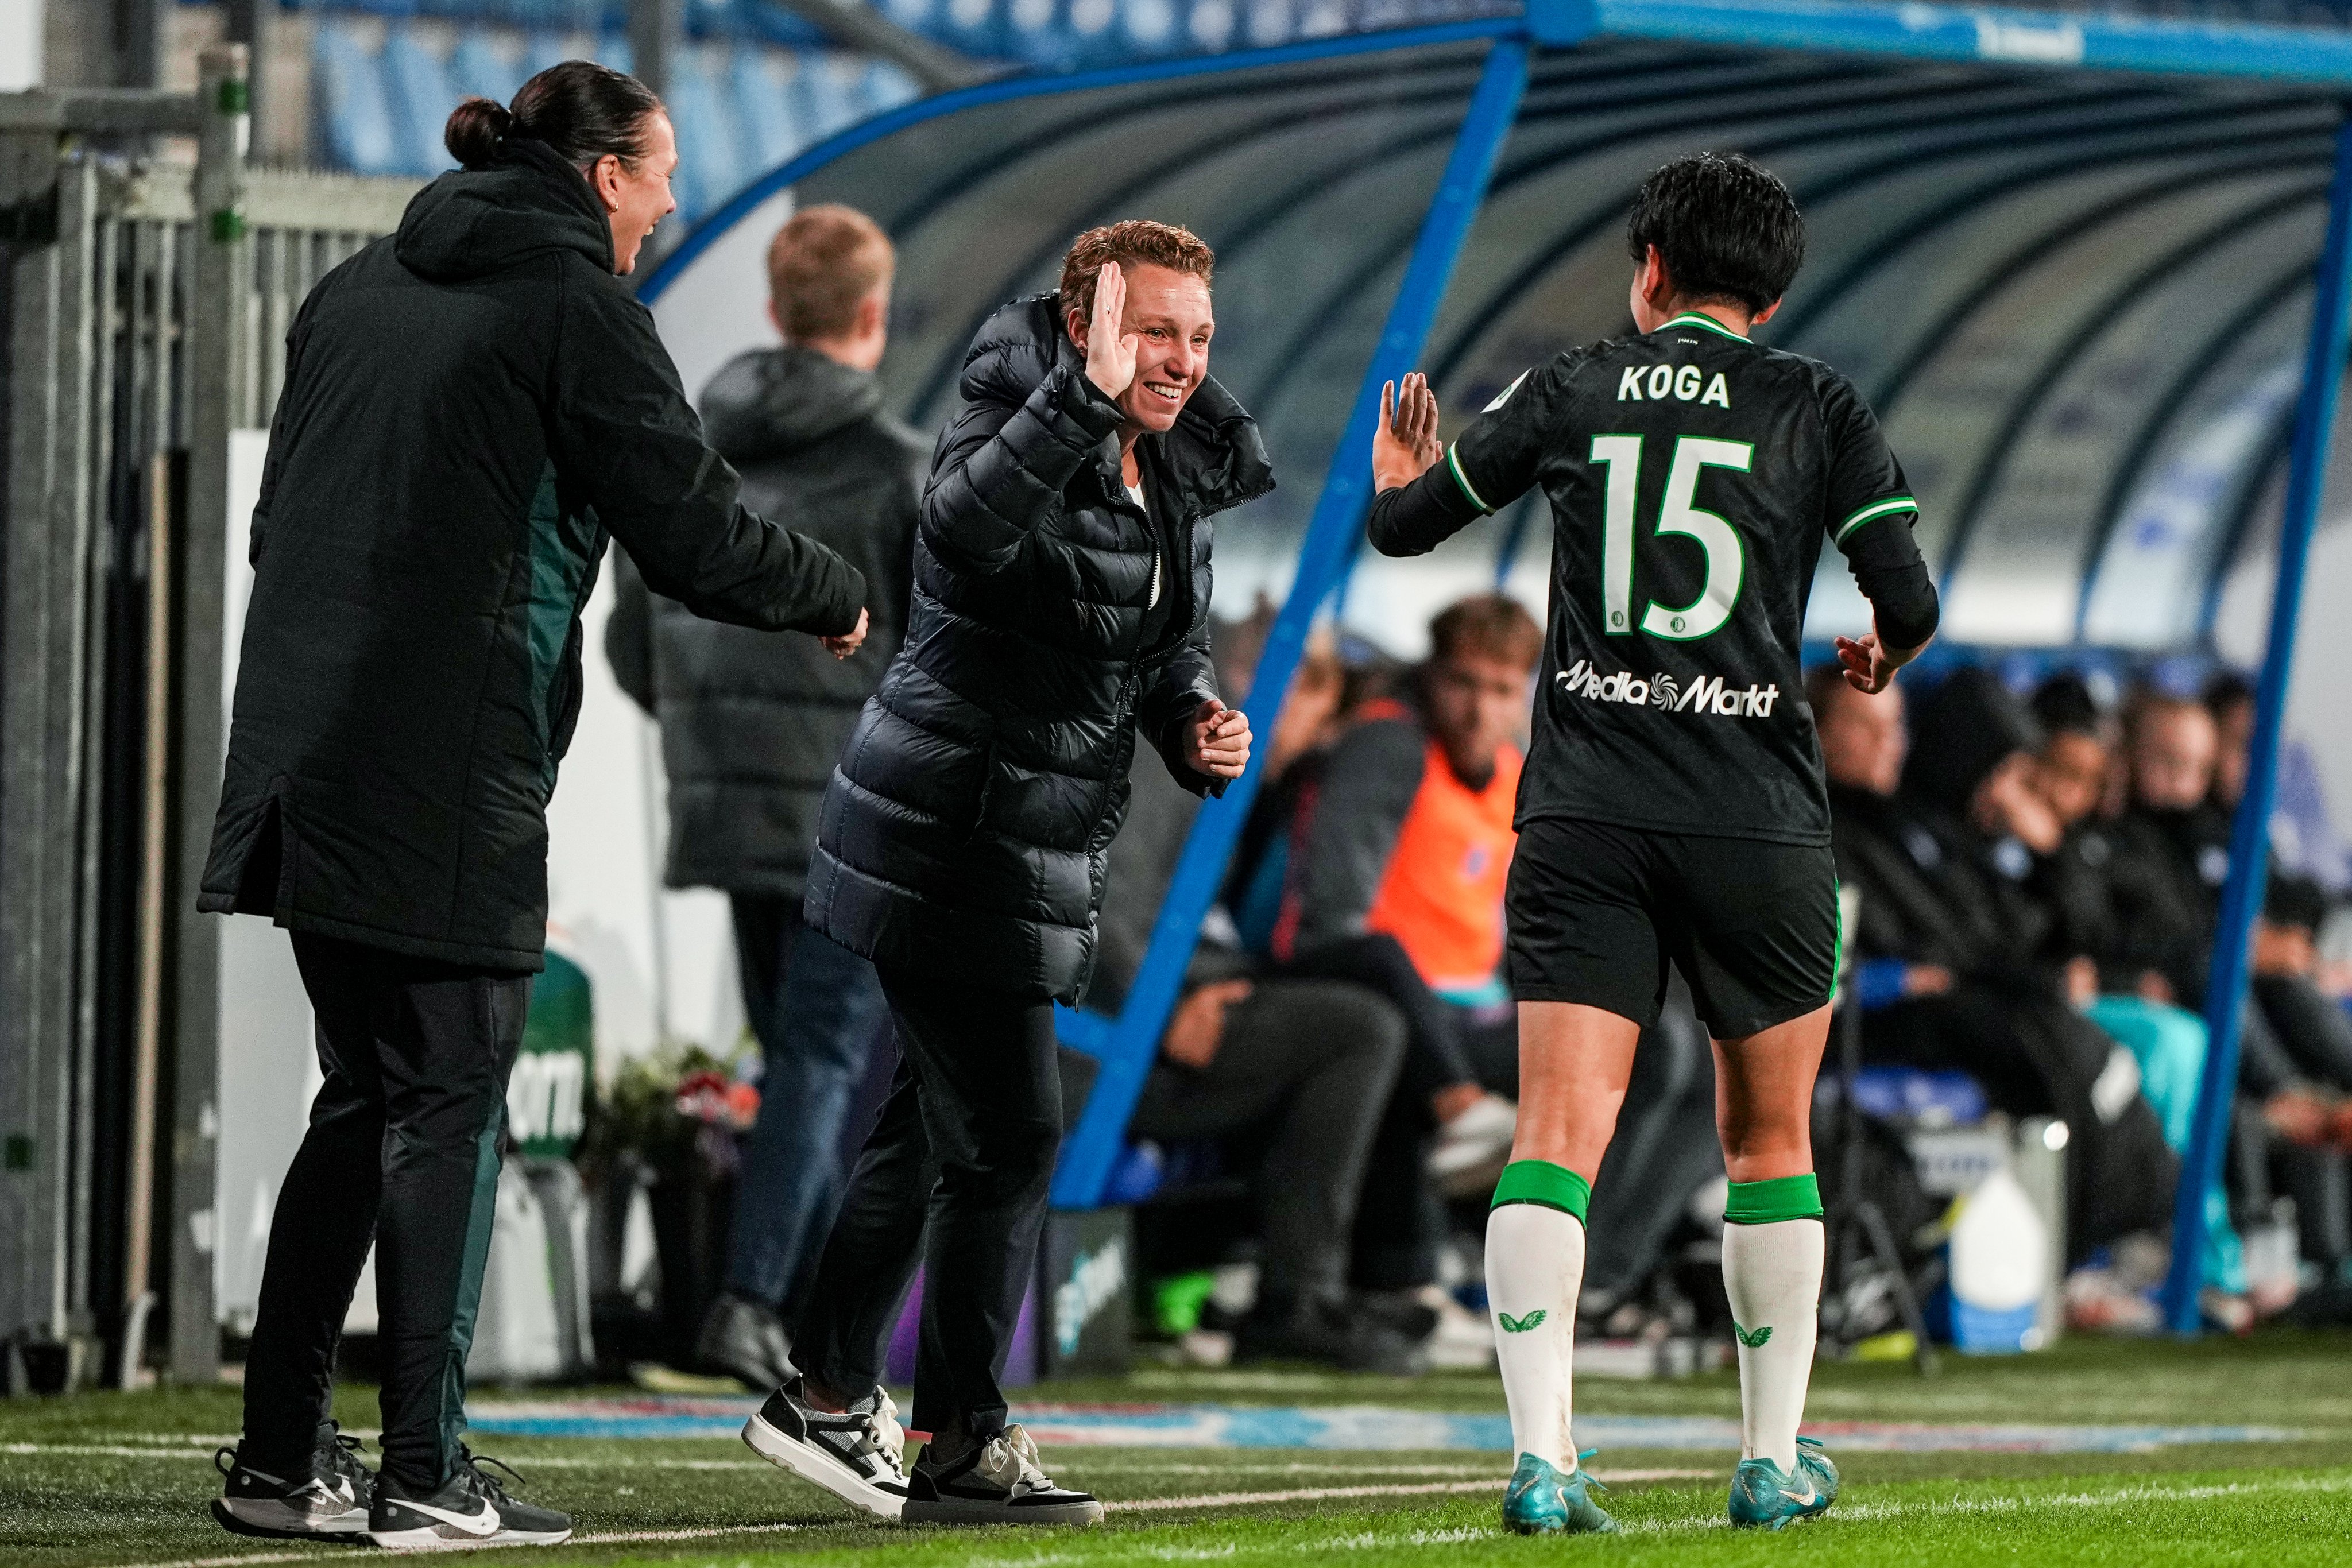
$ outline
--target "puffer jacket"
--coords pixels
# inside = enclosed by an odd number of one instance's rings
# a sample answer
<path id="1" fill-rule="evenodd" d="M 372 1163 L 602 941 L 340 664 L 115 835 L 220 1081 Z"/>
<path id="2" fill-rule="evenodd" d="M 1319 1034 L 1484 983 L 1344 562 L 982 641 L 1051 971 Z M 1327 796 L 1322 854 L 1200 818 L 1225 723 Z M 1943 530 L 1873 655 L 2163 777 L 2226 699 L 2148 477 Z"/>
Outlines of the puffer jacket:
<path id="1" fill-rule="evenodd" d="M 993 991 L 1076 1000 L 1092 971 L 1108 848 L 1124 819 L 1136 734 L 1158 749 L 1173 778 L 1196 795 L 1223 790 L 1181 758 L 1184 722 L 1216 691 L 1205 630 L 1211 597 L 1211 516 L 1270 491 L 1273 476 L 1255 423 L 1214 380 L 1204 380 L 1166 435 L 1145 434 L 1136 445 L 1154 517 L 1137 509 L 1120 482 L 1117 407 L 1086 379 L 1082 357 L 1061 328 L 1058 294 L 1010 304 L 984 325 L 968 351 L 961 388 L 965 404 L 940 438 L 919 520 L 908 626 L 903 646 L 849 738 L 824 800 L 805 904 L 810 924 L 875 961 Z M 1177 557 L 1162 590 L 1179 595 L 1159 639 L 1143 646 L 1157 534 Z"/>
<path id="2" fill-rule="evenodd" d="M 365 247 L 319 282 L 298 312 L 250 538 L 255 579 L 247 612 L 223 787 L 199 907 L 267 915 L 287 927 L 456 964 L 522 971 L 541 967 L 547 912 L 547 805 L 579 711 L 581 620 L 609 535 L 621 540 L 655 589 L 699 613 L 771 631 L 849 632 L 866 592 L 859 572 L 831 551 L 745 509 L 733 469 L 708 447 L 647 312 L 615 275 L 607 218 L 581 174 L 541 143 L 517 140 L 488 168 L 444 173 L 412 200 L 397 232 Z"/>
<path id="3" fill-rule="evenodd" d="M 745 504 L 792 524 L 856 566 L 868 583 L 869 634 L 856 655 L 837 661 L 814 638 L 772 635 L 698 618 L 675 601 L 651 595 L 625 553 L 616 559 L 616 601 L 605 631 L 605 651 L 619 685 L 658 719 L 668 784 L 667 885 L 701 886 L 799 900 L 803 895 L 820 804 L 843 745 L 901 642 L 927 452 L 919 436 L 884 412 L 878 380 L 802 346 L 749 351 L 728 362 L 703 390 L 699 406 L 710 444 L 741 472 Z"/>

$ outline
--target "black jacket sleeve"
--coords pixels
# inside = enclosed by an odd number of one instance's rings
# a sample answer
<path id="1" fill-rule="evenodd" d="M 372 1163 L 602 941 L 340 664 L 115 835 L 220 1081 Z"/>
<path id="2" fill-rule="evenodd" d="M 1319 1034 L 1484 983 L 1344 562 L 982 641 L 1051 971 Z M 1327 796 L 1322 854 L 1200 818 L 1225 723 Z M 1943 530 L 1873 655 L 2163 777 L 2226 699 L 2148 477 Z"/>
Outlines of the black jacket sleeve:
<path id="1" fill-rule="evenodd" d="M 1206 626 L 1187 640 L 1174 645 L 1147 666 L 1137 708 L 1138 732 L 1156 748 L 1173 780 L 1192 795 L 1222 796 L 1229 781 L 1197 771 L 1183 758 L 1184 727 L 1203 702 L 1219 696 Z"/>
<path id="2" fill-rule="evenodd" d="M 645 308 L 608 280 L 583 278 L 567 267 L 549 423 L 550 452 L 559 476 L 594 508 L 599 522 L 626 549 L 649 587 L 706 618 L 759 628 L 837 635 L 853 630 L 866 596 L 862 575 L 828 548 L 751 513 L 740 502 L 736 472 L 704 443 L 699 423 Z"/>
<path id="3" fill-rule="evenodd" d="M 648 716 L 655 713 L 655 695 L 652 673 L 652 602 L 643 579 L 625 549 L 615 550 L 614 573 L 615 603 L 604 628 L 604 653 L 617 685 Z"/>
<path id="4" fill-rule="evenodd" d="M 1012 562 L 1032 527 L 1059 503 L 1064 487 L 1118 428 L 1118 408 L 1076 369 L 1064 363 L 1052 370 L 1019 408 L 991 402 L 969 402 L 940 437 L 919 522 L 925 537 L 954 561 L 983 573 L 1000 570 Z"/>

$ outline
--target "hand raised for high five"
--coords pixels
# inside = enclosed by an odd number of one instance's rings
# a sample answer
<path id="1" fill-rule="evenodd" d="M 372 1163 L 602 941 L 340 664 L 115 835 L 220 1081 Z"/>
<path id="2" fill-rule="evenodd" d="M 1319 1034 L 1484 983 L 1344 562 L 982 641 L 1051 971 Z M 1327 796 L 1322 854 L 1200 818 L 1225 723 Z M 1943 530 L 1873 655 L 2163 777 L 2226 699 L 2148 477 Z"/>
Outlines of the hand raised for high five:
<path id="1" fill-rule="evenodd" d="M 1107 261 L 1099 270 L 1086 347 L 1087 377 L 1105 395 L 1117 400 L 1134 381 L 1140 335 L 1122 332 L 1128 287 L 1119 264 Z"/>
<path id="2" fill-rule="evenodd" d="M 1397 382 L 1384 382 L 1379 424 L 1374 434 L 1373 466 L 1377 491 L 1384 491 L 1409 484 L 1439 461 L 1444 450 L 1437 436 L 1438 402 L 1423 374 L 1416 371 L 1403 377 L 1401 392 Z"/>

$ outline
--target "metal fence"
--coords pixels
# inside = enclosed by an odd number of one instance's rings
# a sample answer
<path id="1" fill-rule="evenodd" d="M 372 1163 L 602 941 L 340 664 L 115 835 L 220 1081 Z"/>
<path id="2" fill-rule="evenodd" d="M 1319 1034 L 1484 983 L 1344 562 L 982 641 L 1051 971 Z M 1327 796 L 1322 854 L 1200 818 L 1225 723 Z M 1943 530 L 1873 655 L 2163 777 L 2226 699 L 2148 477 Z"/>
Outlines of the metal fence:
<path id="1" fill-rule="evenodd" d="M 212 1301 L 219 997 L 217 935 L 193 904 L 217 793 L 224 722 L 222 632 L 233 432 L 267 427 L 282 380 L 285 334 L 304 296 L 324 273 L 396 223 L 415 183 L 248 170 L 245 50 L 234 45 L 206 51 L 199 93 L 0 94 L 0 405 L 6 409 L 5 549 L 0 549 L 0 1336 L 7 1386 L 135 1380 L 144 1359 L 149 1306 L 165 1306 L 172 1375 L 208 1380 L 219 1354 Z"/>

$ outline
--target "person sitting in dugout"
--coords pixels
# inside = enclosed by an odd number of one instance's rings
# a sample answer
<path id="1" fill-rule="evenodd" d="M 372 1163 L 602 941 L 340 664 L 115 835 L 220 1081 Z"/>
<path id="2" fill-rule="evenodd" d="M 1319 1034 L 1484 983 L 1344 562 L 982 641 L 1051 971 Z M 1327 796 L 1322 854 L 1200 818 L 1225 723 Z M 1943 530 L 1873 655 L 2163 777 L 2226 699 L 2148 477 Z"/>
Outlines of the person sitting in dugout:
<path id="1" fill-rule="evenodd" d="M 2066 1247 L 2070 1265 L 2125 1236 L 2168 1230 L 2178 1165 L 2138 1088 L 2135 1061 L 2067 1005 L 2062 970 L 2043 947 L 2051 919 L 2023 887 L 2035 858 L 2023 834 L 2055 848 L 2055 820 L 2026 793 L 2037 737 L 2026 715 L 1987 673 L 1960 671 L 1946 681 L 1931 708 L 1933 742 L 1913 753 L 1900 691 L 1860 694 L 1825 664 L 1807 677 L 1827 776 L 1840 879 L 1860 891 L 1859 921 L 1846 937 L 1854 960 L 1866 1061 L 1930 1069 L 1957 1068 L 1978 1079 L 1993 1107 L 2014 1115 L 2054 1115 L 2069 1124 Z"/>

